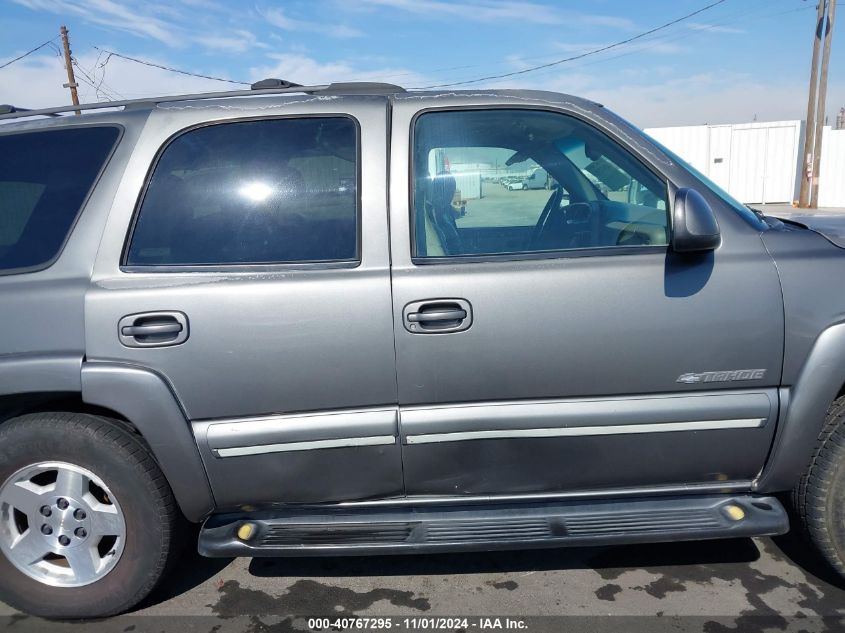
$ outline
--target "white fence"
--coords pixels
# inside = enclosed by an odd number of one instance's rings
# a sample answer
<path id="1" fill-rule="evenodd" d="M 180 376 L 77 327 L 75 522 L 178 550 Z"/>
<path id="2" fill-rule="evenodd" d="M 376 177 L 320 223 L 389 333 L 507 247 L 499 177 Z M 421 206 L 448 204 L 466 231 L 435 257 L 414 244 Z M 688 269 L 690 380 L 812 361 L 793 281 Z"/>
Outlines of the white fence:
<path id="1" fill-rule="evenodd" d="M 652 128 L 645 131 L 677 153 L 741 201 L 745 203 L 789 203 L 797 199 L 803 168 L 801 154 L 803 143 L 804 125 L 802 121 L 779 121 L 759 123 Z M 819 181 L 819 206 L 845 206 L 845 131 L 825 128 L 821 171 Z"/>
<path id="2" fill-rule="evenodd" d="M 845 129 L 836 130 L 829 128 L 825 128 L 824 133 L 822 152 L 822 160 L 819 179 L 819 207 L 830 207 L 845 206 Z"/>

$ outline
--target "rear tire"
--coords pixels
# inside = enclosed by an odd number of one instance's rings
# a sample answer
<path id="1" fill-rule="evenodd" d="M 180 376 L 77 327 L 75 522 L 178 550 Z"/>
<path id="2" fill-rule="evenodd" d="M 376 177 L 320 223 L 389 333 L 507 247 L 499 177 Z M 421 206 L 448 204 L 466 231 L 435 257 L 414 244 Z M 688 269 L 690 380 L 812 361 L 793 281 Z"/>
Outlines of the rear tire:
<path id="1" fill-rule="evenodd" d="M 807 470 L 793 492 L 793 504 L 807 536 L 816 549 L 835 571 L 845 578 L 845 397 L 840 397 L 832 403 L 826 415 L 825 425 L 819 437 L 817 446 Z"/>
<path id="2" fill-rule="evenodd" d="M 0 560 L 0 600 L 26 613 L 49 618 L 93 618 L 117 614 L 134 606 L 152 591 L 177 553 L 176 542 L 185 522 L 175 503 L 170 487 L 143 441 L 118 421 L 98 416 L 74 413 L 37 413 L 9 420 L 0 426 L 0 537 L 3 545 Z M 28 551 L 12 550 L 27 536 L 37 561 L 29 563 Z M 84 558 L 75 566 L 80 550 L 95 560 L 92 566 Z M 52 539 L 64 535 L 66 547 L 57 546 Z M 31 488 L 38 497 L 34 504 L 27 495 Z M 43 548 L 57 548 L 38 559 Z M 62 490 L 78 490 L 66 494 Z"/>

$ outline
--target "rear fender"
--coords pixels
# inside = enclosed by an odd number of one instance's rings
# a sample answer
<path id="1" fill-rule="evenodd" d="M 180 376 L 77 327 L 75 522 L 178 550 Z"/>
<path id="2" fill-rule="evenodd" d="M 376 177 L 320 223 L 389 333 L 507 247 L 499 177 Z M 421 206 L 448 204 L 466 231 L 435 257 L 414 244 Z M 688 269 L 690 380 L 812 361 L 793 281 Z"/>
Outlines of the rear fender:
<path id="1" fill-rule="evenodd" d="M 157 374 L 144 368 L 116 363 L 84 362 L 81 371 L 81 389 L 83 402 L 114 410 L 132 422 L 145 439 L 168 482 L 185 517 L 192 521 L 201 521 L 215 508 L 211 490 L 190 425 L 181 407 L 167 382 Z"/>

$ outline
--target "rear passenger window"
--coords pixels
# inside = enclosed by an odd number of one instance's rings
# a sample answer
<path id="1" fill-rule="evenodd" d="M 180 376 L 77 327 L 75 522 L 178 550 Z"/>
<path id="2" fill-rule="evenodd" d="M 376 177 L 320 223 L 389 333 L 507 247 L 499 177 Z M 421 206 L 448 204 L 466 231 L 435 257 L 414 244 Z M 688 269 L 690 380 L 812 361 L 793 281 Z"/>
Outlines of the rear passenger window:
<path id="1" fill-rule="evenodd" d="M 229 265 L 353 261 L 358 258 L 357 125 L 347 117 L 314 117 L 298 119 L 279 119 L 215 124 L 189 131 L 175 138 L 161 154 L 141 203 L 125 262 L 129 266 Z"/>
<path id="2" fill-rule="evenodd" d="M 81 208 L 120 133 L 117 127 L 87 127 L 0 135 L 0 272 L 26 271 L 46 267 L 58 256 L 73 226 Z"/>

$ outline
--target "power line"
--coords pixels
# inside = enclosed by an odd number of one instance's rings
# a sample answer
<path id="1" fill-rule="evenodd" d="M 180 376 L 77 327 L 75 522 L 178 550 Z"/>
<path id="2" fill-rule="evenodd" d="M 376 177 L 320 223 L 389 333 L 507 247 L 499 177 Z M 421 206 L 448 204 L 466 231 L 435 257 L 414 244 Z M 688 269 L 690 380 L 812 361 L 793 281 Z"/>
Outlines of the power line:
<path id="1" fill-rule="evenodd" d="M 95 79 L 98 68 L 101 74 L 97 87 L 98 91 L 102 87 L 109 90 L 110 92 L 115 93 L 122 99 L 126 99 L 126 97 L 105 82 L 106 68 L 111 58 L 111 55 L 107 55 L 104 61 L 100 63 L 101 58 L 105 54 L 101 51 L 99 51 L 93 68 L 91 74 Z"/>
<path id="2" fill-rule="evenodd" d="M 94 89 L 96 98 L 100 100 L 101 93 L 105 96 L 107 100 L 112 100 L 125 99 L 125 97 L 105 83 L 103 79 L 97 80 L 95 75 L 90 74 L 83 69 L 76 58 L 73 58 L 73 63 L 79 74 L 78 79 L 87 85 Z"/>
<path id="3" fill-rule="evenodd" d="M 664 45 L 682 39 L 686 40 L 704 35 L 707 31 L 705 28 L 693 33 L 677 33 L 671 34 L 652 40 L 647 40 L 645 44 L 632 50 L 627 48 L 624 52 L 575 65 L 575 67 L 581 67 L 604 63 L 640 53 L 656 46 Z M 755 17 L 757 21 L 773 17 L 809 10 L 814 10 L 813 6 L 806 6 L 779 12 L 766 14 Z M 720 22 L 714 24 L 702 25 L 708 27 L 716 27 L 739 23 L 743 22 L 745 18 L 740 19 Z"/>
<path id="4" fill-rule="evenodd" d="M 626 39 L 570 57 L 524 69 L 505 73 L 456 82 L 426 86 L 417 89 L 422 90 L 426 89 L 450 87 L 521 75 L 576 60 L 622 46 L 662 30 L 688 19 L 726 2 L 728 0 L 717 0 L 697 10 L 671 21 Z"/>
<path id="5" fill-rule="evenodd" d="M 722 17 L 727 18 L 714 23 L 701 24 L 699 29 L 689 32 L 673 33 L 651 40 L 647 40 L 647 44 L 630 52 L 601 59 L 593 63 L 600 63 L 643 51 L 666 42 L 687 38 L 692 38 L 706 34 L 709 29 L 745 22 L 749 13 L 746 9 L 733 13 L 728 14 Z M 415 75 L 437 74 L 451 71 L 502 66 L 504 63 L 523 62 L 534 60 L 541 60 L 556 59 L 556 55 L 552 54 L 514 57 L 483 63 L 468 64 L 457 66 L 426 69 L 378 76 L 379 81 L 395 79 Z M 814 7 L 802 6 L 797 8 L 774 13 L 767 13 L 754 18 L 760 20 L 810 9 Z M 362 75 L 351 79 L 348 81 L 370 81 L 374 79 L 371 75 Z M 582 52 L 590 49 L 581 49 Z M 444 81 L 448 77 L 443 77 Z"/>
<path id="6" fill-rule="evenodd" d="M 144 65 L 184 75 L 212 80 L 241 85 L 250 85 L 249 82 L 238 81 L 207 75 L 190 72 L 158 64 L 144 60 L 124 55 L 95 46 L 91 46 L 95 49 L 109 55 L 109 57 L 113 56 Z"/>
<path id="7" fill-rule="evenodd" d="M 10 65 L 47 46 L 57 39 L 58 39 L 58 36 L 45 42 L 21 55 L 1 65 L 0 64 L 0 69 L 4 68 Z"/>
<path id="8" fill-rule="evenodd" d="M 80 74 L 77 78 L 79 81 L 94 89 L 98 101 L 104 100 L 100 98 L 100 94 L 104 95 L 106 101 L 114 101 L 118 100 L 115 96 L 111 94 L 104 89 L 98 87 L 88 79 L 86 75 L 81 74 L 82 72 L 78 66 L 77 69 L 80 73 Z"/>

